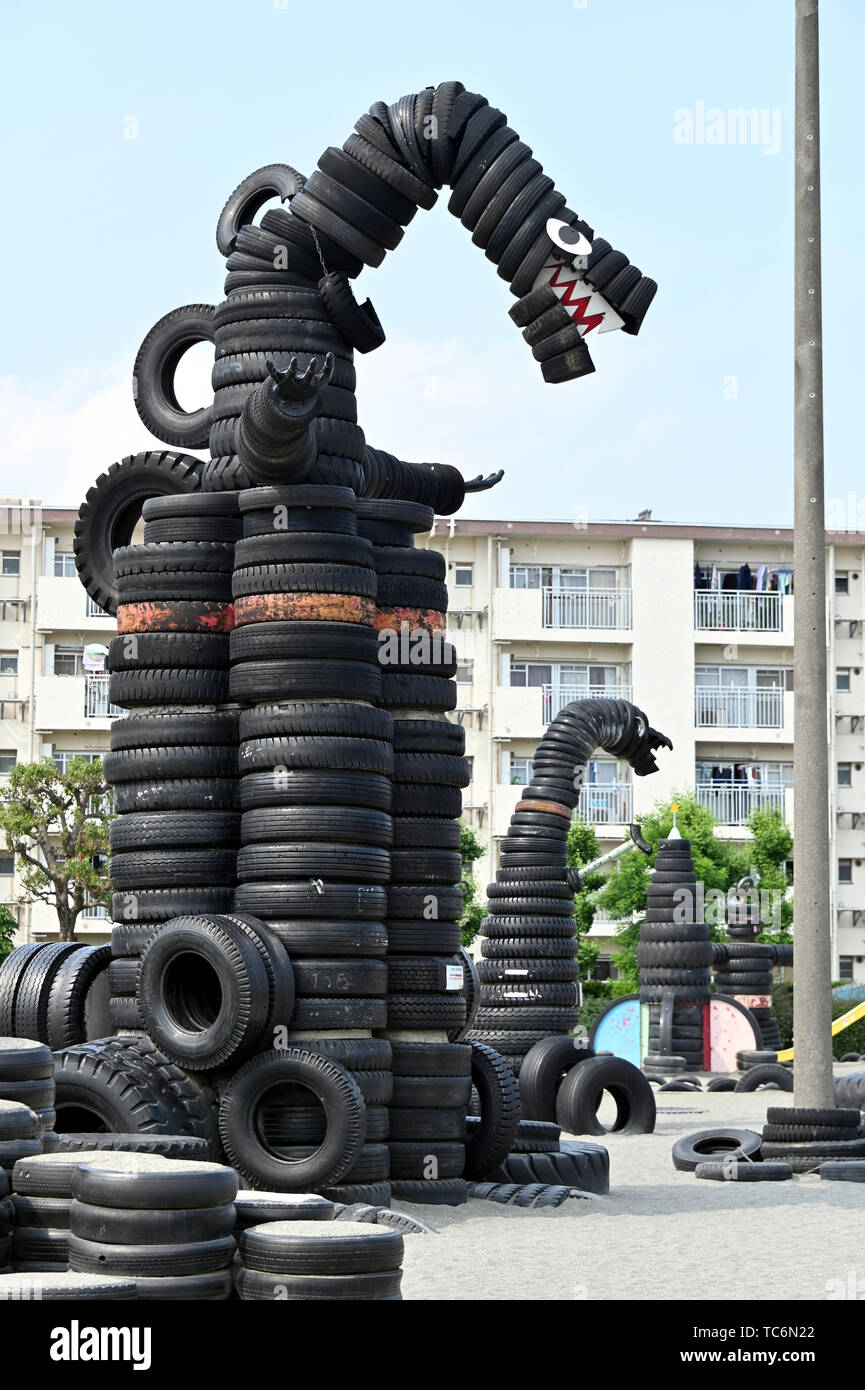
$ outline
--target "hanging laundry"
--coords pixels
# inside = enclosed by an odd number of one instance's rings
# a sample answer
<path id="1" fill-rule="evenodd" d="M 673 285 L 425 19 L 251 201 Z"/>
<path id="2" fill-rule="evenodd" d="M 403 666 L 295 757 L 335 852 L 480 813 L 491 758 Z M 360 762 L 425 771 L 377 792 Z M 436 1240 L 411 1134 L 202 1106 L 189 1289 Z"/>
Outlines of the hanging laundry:
<path id="1" fill-rule="evenodd" d="M 750 590 L 752 586 L 752 576 L 750 568 L 746 561 L 739 569 L 737 577 L 737 588 L 741 590 Z"/>

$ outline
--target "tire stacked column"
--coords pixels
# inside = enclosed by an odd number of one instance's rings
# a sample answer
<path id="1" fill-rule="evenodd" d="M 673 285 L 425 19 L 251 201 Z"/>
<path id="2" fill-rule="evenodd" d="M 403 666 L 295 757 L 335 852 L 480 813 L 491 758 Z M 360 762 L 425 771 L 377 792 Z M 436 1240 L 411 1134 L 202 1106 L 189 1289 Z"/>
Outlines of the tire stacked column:
<path id="1" fill-rule="evenodd" d="M 763 1046 L 778 1051 L 782 1046 L 782 1039 L 772 1009 L 772 968 L 777 962 L 778 951 L 773 944 L 756 942 L 756 937 L 763 926 L 759 905 L 754 892 L 741 892 L 728 898 L 728 934 L 730 941 L 725 944 L 723 957 L 719 954 L 715 968 L 715 984 L 720 992 L 736 998 L 751 1012 L 759 1024 Z"/>
<path id="2" fill-rule="evenodd" d="M 370 499 L 358 503 L 360 531 L 374 543 L 374 564 L 378 579 L 376 618 L 383 705 L 393 714 L 393 843 L 387 917 L 388 943 L 387 1035 L 394 1047 L 395 1088 L 390 1120 L 392 1186 L 395 1197 L 412 1194 L 415 1200 L 463 1201 L 466 1192 L 462 1183 L 466 1118 L 470 1097 L 470 1049 L 447 1041 L 461 1037 L 467 1017 L 459 922 L 462 911 L 460 837 L 461 788 L 468 783 L 463 731 L 446 717 L 456 704 L 454 651 L 445 638 L 447 600 L 444 559 L 435 551 L 414 548 L 414 534 L 433 529 L 433 509 L 414 502 Z M 418 1183 L 428 1195 L 418 1198 Z"/>
<path id="3" fill-rule="evenodd" d="M 646 1069 L 672 1069 L 673 1065 L 702 1068 L 704 1061 L 704 1006 L 708 1002 L 712 950 L 708 927 L 699 920 L 695 875 L 689 840 L 672 837 L 659 842 L 652 878 L 648 887 L 646 920 L 641 926 L 637 960 L 640 970 L 640 1000 L 649 1004 L 649 1051 L 644 1063 Z M 683 1062 L 672 1064 L 670 1058 L 682 1057 Z"/>
<path id="4" fill-rule="evenodd" d="M 144 1029 L 136 994 L 140 953 L 160 923 L 182 913 L 223 911 L 231 906 L 239 828 L 236 780 L 237 717 L 228 704 L 229 632 L 232 626 L 231 575 L 240 522 L 235 496 L 190 494 L 154 498 L 144 504 L 144 543 L 115 550 L 118 632 L 108 648 L 109 700 L 131 712 L 112 726 L 110 750 L 104 761 L 106 779 L 114 789 L 115 818 L 110 827 L 112 903 L 111 1015 L 118 1031 Z"/>
<path id="5" fill-rule="evenodd" d="M 240 798 L 243 811 L 235 907 L 263 918 L 287 949 L 294 971 L 296 999 L 284 1046 L 300 1041 L 343 1065 L 361 1088 L 367 1105 L 367 1139 L 358 1159 L 331 1193 L 341 1200 L 389 1201 L 388 1106 L 392 1085 L 389 1045 L 370 1036 L 387 1022 L 386 912 L 391 840 L 392 720 L 377 704 L 382 689 L 373 628 L 376 582 L 370 542 L 357 536 L 354 492 L 343 487 L 302 486 L 248 489 L 239 495 L 245 535 L 237 547 L 234 581 L 236 627 L 231 640 L 231 694 L 249 706 L 240 716 Z M 285 1095 L 267 1106 L 264 1122 L 269 1143 L 283 1151 L 315 1147 L 323 1137 L 324 1114 L 301 1088 L 285 1088 Z"/>

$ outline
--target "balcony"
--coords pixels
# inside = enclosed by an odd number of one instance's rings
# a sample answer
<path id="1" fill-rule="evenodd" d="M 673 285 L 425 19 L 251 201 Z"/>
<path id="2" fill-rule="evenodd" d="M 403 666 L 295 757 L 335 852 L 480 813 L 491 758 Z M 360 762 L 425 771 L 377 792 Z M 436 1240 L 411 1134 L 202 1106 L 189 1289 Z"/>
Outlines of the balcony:
<path id="1" fill-rule="evenodd" d="M 40 576 L 37 581 L 37 620 L 39 628 L 46 631 L 68 631 L 76 632 L 82 629 L 95 627 L 104 632 L 111 632 L 116 624 L 114 618 L 96 605 L 86 592 L 78 580 L 70 577 Z"/>
<path id="2" fill-rule="evenodd" d="M 125 711 L 108 702 L 108 675 L 89 674 L 78 676 L 39 676 L 36 681 L 36 727 L 44 732 L 92 728 L 107 728 L 106 720 L 124 715 Z"/>
<path id="3" fill-rule="evenodd" d="M 786 804 L 786 794 L 790 789 L 783 783 L 750 786 L 721 781 L 697 783 L 695 790 L 698 803 L 710 810 L 719 824 L 726 826 L 744 826 L 751 812 L 758 809 L 776 808 L 784 815 Z"/>
<path id="4" fill-rule="evenodd" d="M 779 729 L 784 727 L 784 691 L 780 686 L 761 689 L 740 689 L 702 686 L 695 689 L 695 724 L 701 728 L 724 728 Z"/>
<path id="5" fill-rule="evenodd" d="M 547 685 L 542 686 L 543 722 L 546 726 L 568 703 L 588 699 L 631 700 L 631 684 L 620 685 L 570 687 Z"/>
<path id="6" fill-rule="evenodd" d="M 749 631 L 764 633 L 781 632 L 783 628 L 783 597 L 782 593 L 742 591 L 694 591 L 694 623 L 696 630 Z"/>
<path id="7" fill-rule="evenodd" d="M 90 718 L 113 718 L 122 717 L 125 713 L 124 709 L 109 702 L 108 696 L 109 682 L 110 678 L 108 674 L 92 673 L 85 676 L 85 717 Z"/>
<path id="8" fill-rule="evenodd" d="M 584 784 L 580 799 L 576 812 L 577 817 L 595 825 L 626 825 L 632 821 L 632 787 L 630 783 L 613 783 L 609 784 Z"/>
<path id="9" fill-rule="evenodd" d="M 596 589 L 581 591 L 556 591 L 545 587 L 542 591 L 542 624 L 544 628 L 568 629 L 621 630 L 631 628 L 631 590 L 622 588 L 612 589 Z"/>

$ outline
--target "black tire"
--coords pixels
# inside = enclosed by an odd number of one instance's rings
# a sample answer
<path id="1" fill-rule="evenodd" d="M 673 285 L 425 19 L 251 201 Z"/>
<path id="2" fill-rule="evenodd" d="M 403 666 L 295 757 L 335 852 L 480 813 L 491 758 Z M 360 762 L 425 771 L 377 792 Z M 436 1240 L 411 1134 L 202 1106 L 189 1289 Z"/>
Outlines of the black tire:
<path id="1" fill-rule="evenodd" d="M 113 638 L 109 644 L 107 668 L 110 672 L 151 670 L 157 672 L 162 669 L 221 668 L 227 666 L 229 655 L 229 634 L 167 633 L 136 633 Z"/>
<path id="2" fill-rule="evenodd" d="M 14 949 L 0 966 L 0 1038 L 11 1038 L 15 1032 L 15 1015 L 16 999 L 30 961 L 42 951 L 45 943 L 28 943 Z"/>
<path id="3" fill-rule="evenodd" d="M 270 1223 L 241 1232 L 238 1254 L 245 1269 L 300 1275 L 344 1276 L 399 1270 L 404 1254 L 403 1236 L 396 1230 L 361 1222 L 313 1223 L 289 1221 Z"/>
<path id="4" fill-rule="evenodd" d="M 782 1125 L 789 1126 L 816 1125 L 858 1129 L 861 1123 L 861 1116 L 858 1110 L 853 1107 L 837 1107 L 832 1109 L 772 1106 L 767 1109 L 766 1121 L 769 1126 Z"/>
<path id="5" fill-rule="evenodd" d="M 107 1271 L 111 1274 L 124 1273 L 137 1279 L 164 1278 L 179 1280 L 187 1276 L 213 1273 L 230 1265 L 235 1248 L 233 1235 L 212 1240 L 193 1242 L 178 1241 L 163 1245 L 119 1245 L 91 1241 L 70 1233 L 69 1242 L 69 1271 L 92 1273 Z"/>
<path id="6" fill-rule="evenodd" d="M 737 1080 L 735 1087 L 736 1092 L 755 1091 L 766 1085 L 772 1084 L 780 1089 L 792 1092 L 794 1088 L 794 1081 L 792 1072 L 783 1066 L 775 1063 L 766 1063 L 750 1067 L 746 1073 Z"/>
<path id="7" fill-rule="evenodd" d="M 237 852 L 236 871 L 239 882 L 296 878 L 311 879 L 319 874 L 329 880 L 363 881 L 371 884 L 388 882 L 390 868 L 388 851 L 381 848 L 339 844 L 333 846 L 318 841 L 299 844 L 252 844 L 241 847 Z"/>
<path id="8" fill-rule="evenodd" d="M 34 1041 L 14 1038 L 0 1034 L 0 1095 L 6 1096 L 6 1087 L 9 1083 L 46 1080 L 51 1081 L 53 1074 L 53 1061 L 49 1047 Z"/>
<path id="9" fill-rule="evenodd" d="M 98 1205 L 94 1202 L 74 1200 L 69 1209 L 70 1232 L 74 1236 L 100 1244 L 145 1246 L 217 1240 L 233 1235 L 235 1223 L 234 1204 L 160 1209 L 141 1207 L 134 1209 Z"/>
<path id="10" fill-rule="evenodd" d="M 738 1156 L 743 1155 L 747 1158 L 755 1158 L 759 1155 L 762 1143 L 761 1136 L 753 1131 L 745 1129 L 714 1128 L 697 1132 L 677 1140 L 673 1145 L 672 1154 L 673 1165 L 678 1171 L 693 1172 L 699 1162 L 721 1155 Z"/>
<path id="11" fill-rule="evenodd" d="M 340 1182 L 360 1154 L 366 1138 L 365 1103 L 356 1083 L 341 1066 L 322 1055 L 299 1047 L 262 1053 L 244 1064 L 232 1077 L 222 1097 L 219 1122 L 223 1145 L 230 1162 L 246 1180 L 279 1191 L 306 1191 Z M 256 1112 L 267 1091 L 285 1084 L 297 1084 L 314 1093 L 327 1114 L 328 1126 L 325 1142 L 311 1155 L 290 1164 L 266 1147 L 256 1125 Z"/>
<path id="12" fill-rule="evenodd" d="M 239 760 L 241 774 L 280 766 L 286 769 L 321 769 L 370 772 L 390 777 L 393 767 L 392 751 L 388 742 L 371 738 L 286 736 L 269 738 L 247 739 L 241 742 Z"/>
<path id="13" fill-rule="evenodd" d="M 211 1157 L 211 1146 L 205 1138 L 192 1135 L 166 1135 L 147 1133 L 128 1134 L 114 1133 L 65 1133 L 58 1136 L 58 1151 L 70 1154 L 78 1152 L 95 1153 L 106 1151 L 133 1152 L 154 1154 L 173 1159 L 208 1161 Z M 68 1195 L 71 1196 L 71 1169 Z"/>
<path id="14" fill-rule="evenodd" d="M 654 1093 L 640 1070 L 621 1058 L 597 1056 L 573 1067 L 559 1088 L 556 1099 L 556 1121 L 562 1129 L 574 1134 L 602 1134 L 608 1132 L 596 1115 L 604 1090 L 611 1095 L 616 1104 L 617 1114 L 611 1131 L 618 1133 L 652 1133 L 655 1127 L 656 1109 Z"/>
<path id="15" fill-rule="evenodd" d="M 232 745 L 204 745 L 197 747 L 183 748 L 174 746 L 129 748 L 105 753 L 103 760 L 103 771 L 109 785 L 116 786 L 131 782 L 172 781 L 207 778 L 217 780 L 235 776 L 237 769 L 237 749 Z"/>
<path id="16" fill-rule="evenodd" d="M 554 1122 L 556 1118 L 556 1098 L 562 1081 L 575 1065 L 595 1057 L 594 1051 L 584 1040 L 566 1036 L 546 1038 L 532 1047 L 526 1055 L 520 1071 L 519 1092 L 524 1120 Z"/>
<path id="17" fill-rule="evenodd" d="M 240 661 L 232 667 L 229 682 L 230 697 L 239 701 L 252 701 L 259 697 L 271 700 L 319 699 L 330 700 L 341 696 L 347 688 L 355 692 L 359 700 L 377 701 L 381 690 L 381 675 L 375 664 L 369 661 L 317 660 L 291 660 L 281 661 Z"/>
<path id="18" fill-rule="evenodd" d="M 468 1199 L 468 1187 L 466 1181 L 459 1177 L 425 1181 L 391 1180 L 391 1189 L 393 1200 L 421 1205 L 445 1205 L 452 1206 L 465 1205 Z"/>
<path id="19" fill-rule="evenodd" d="M 165 451 L 147 451 L 123 458 L 100 477 L 86 495 L 75 524 L 74 548 L 79 578 L 92 599 L 109 613 L 116 614 L 117 591 L 112 558 L 114 549 L 129 544 L 145 500 L 151 496 L 193 492 L 199 487 L 200 461 L 191 456 Z"/>
<path id="20" fill-rule="evenodd" d="M 87 1040 L 88 1036 L 96 1036 L 92 1028 L 98 1023 L 96 989 L 110 963 L 112 949 L 108 946 L 85 946 L 66 958 L 60 965 L 53 979 L 48 996 L 46 1014 L 46 1041 L 53 1052 Z"/>
<path id="21" fill-rule="evenodd" d="M 164 754 L 170 747 L 182 752 L 191 747 L 218 745 L 230 751 L 237 743 L 238 721 L 236 713 L 202 713 L 187 714 L 155 714 L 133 715 L 114 722 L 110 734 L 110 748 L 112 753 L 136 749 L 160 749 Z"/>
<path id="22" fill-rule="evenodd" d="M 142 958 L 138 995 L 148 1034 L 170 1060 L 193 1071 L 212 1069 L 230 1060 L 241 1061 L 257 1047 L 270 1023 L 273 1008 L 271 974 L 255 942 L 240 924 L 225 917 L 189 917 L 174 920 L 153 937 Z"/>
<path id="23" fill-rule="evenodd" d="M 464 1027 L 466 1019 L 466 1001 L 463 994 L 387 994 L 387 1028 L 392 1029 L 458 1029 Z"/>
<path id="24" fill-rule="evenodd" d="M 395 1141 L 389 1142 L 391 1181 L 422 1180 L 432 1170 L 438 1175 L 436 1179 L 427 1178 L 426 1181 L 438 1181 L 461 1177 L 465 1162 L 465 1144 L 461 1141 Z"/>
<path id="25" fill-rule="evenodd" d="M 481 1179 L 501 1163 L 510 1151 L 516 1135 L 520 1117 L 520 1100 L 518 1086 L 510 1067 L 492 1048 L 478 1042 L 472 1042 L 472 1081 L 478 1095 L 481 1113 L 481 1123 L 467 1140 L 465 1174 L 472 1179 Z"/>
<path id="26" fill-rule="evenodd" d="M 53 982 L 64 961 L 83 948 L 79 942 L 58 942 L 45 944 L 28 958 L 16 990 L 13 1011 L 14 1025 L 11 1031 L 17 1036 L 47 1042 L 49 996 Z"/>
<path id="27" fill-rule="evenodd" d="M 110 862 L 111 885 L 114 890 L 156 888 L 167 880 L 179 887 L 204 887 L 215 882 L 233 883 L 235 875 L 235 854 L 233 850 L 203 850 L 139 851 L 112 855 Z"/>
<path id="28" fill-rule="evenodd" d="M 55 1054 L 55 1070 L 57 1130 L 61 1133 L 68 1129 L 96 1131 L 105 1130 L 126 1133 L 145 1131 L 176 1134 L 181 1122 L 170 1096 L 155 1077 L 132 1065 L 121 1053 L 104 1046 L 98 1050 L 87 1051 L 85 1047 L 67 1048 Z"/>
<path id="29" fill-rule="evenodd" d="M 394 1079 L 392 1107 L 444 1109 L 468 1107 L 471 1097 L 471 1080 L 467 1077 L 458 1078 L 446 1077 L 399 1077 Z"/>
<path id="30" fill-rule="evenodd" d="M 133 368 L 133 398 L 141 420 L 154 436 L 167 444 L 189 448 L 206 447 L 212 418 L 212 404 L 193 412 L 184 411 L 178 403 L 174 388 L 174 378 L 178 362 L 189 347 L 202 342 L 213 343 L 215 332 L 212 305 L 187 305 L 170 312 L 158 321 L 149 331 L 138 350 Z"/>

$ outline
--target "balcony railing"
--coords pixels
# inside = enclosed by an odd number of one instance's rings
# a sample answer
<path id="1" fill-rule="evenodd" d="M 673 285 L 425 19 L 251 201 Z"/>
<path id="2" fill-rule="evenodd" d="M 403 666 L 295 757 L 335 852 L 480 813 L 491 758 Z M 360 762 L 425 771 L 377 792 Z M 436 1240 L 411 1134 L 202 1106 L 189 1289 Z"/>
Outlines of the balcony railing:
<path id="1" fill-rule="evenodd" d="M 695 724 L 700 727 L 761 728 L 783 728 L 783 690 L 779 687 L 749 690 L 703 686 L 695 690 Z"/>
<path id="2" fill-rule="evenodd" d="M 782 631 L 782 593 L 738 591 L 694 591 L 694 621 L 696 629 L 772 631 Z"/>
<path id="3" fill-rule="evenodd" d="M 719 824 L 733 826 L 745 825 L 751 811 L 774 807 L 784 813 L 786 785 L 780 783 L 764 785 L 737 785 L 721 781 L 698 783 L 696 787 L 697 802 L 710 810 Z"/>
<path id="4" fill-rule="evenodd" d="M 122 708 L 110 702 L 108 697 L 109 681 L 109 674 L 92 673 L 85 676 L 85 717 L 115 718 L 123 716 L 126 712 Z"/>
<path id="5" fill-rule="evenodd" d="M 542 590 L 542 624 L 547 628 L 628 629 L 631 625 L 631 589 L 595 589 L 584 591 L 555 591 L 549 587 Z"/>
<path id="6" fill-rule="evenodd" d="M 546 685 L 542 686 L 543 702 L 543 721 L 546 725 L 569 703 L 590 698 L 631 700 L 631 684 L 621 685 L 595 686 L 558 686 Z"/>
<path id="7" fill-rule="evenodd" d="M 613 783 L 611 784 L 584 784 L 576 813 L 579 818 L 594 824 L 628 824 L 632 819 L 632 788 L 630 784 Z"/>
<path id="8" fill-rule="evenodd" d="M 86 615 L 88 618 L 97 617 L 102 617 L 109 618 L 113 616 L 94 601 L 88 592 L 86 599 Z"/>

